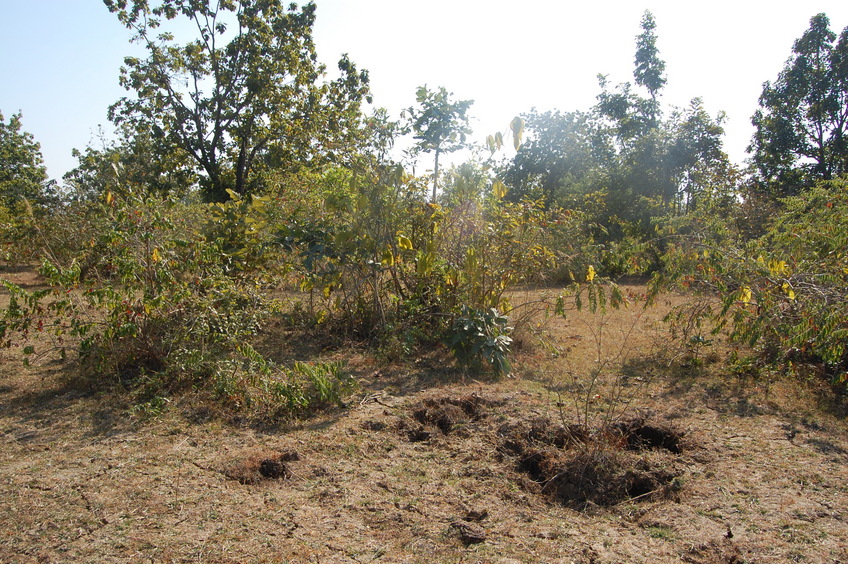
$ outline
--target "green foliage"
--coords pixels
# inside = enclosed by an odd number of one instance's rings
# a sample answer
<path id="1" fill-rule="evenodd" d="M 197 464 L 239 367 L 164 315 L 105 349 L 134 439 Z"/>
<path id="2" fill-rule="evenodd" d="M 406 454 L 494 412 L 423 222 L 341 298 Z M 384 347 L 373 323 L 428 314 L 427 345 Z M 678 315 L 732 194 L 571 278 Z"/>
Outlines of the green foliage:
<path id="1" fill-rule="evenodd" d="M 848 366 L 848 257 L 845 250 L 848 246 L 848 184 L 844 181 L 820 182 L 801 196 L 787 198 L 783 201 L 784 209 L 770 221 L 766 233 L 755 240 L 745 241 L 725 215 L 716 214 L 721 208 L 696 214 L 681 223 L 664 258 L 666 271 L 653 282 L 658 289 L 672 283 L 716 295 L 719 301 L 715 308 L 704 308 L 700 315 L 713 321 L 717 332 L 727 325 L 732 339 L 756 348 L 766 361 L 789 368 L 798 363 L 821 362 L 835 379 L 845 383 Z"/>
<path id="2" fill-rule="evenodd" d="M 780 196 L 796 194 L 810 186 L 817 180 L 830 180 L 848 172 L 848 121 L 845 116 L 848 105 L 848 27 L 838 37 L 829 28 L 829 20 L 825 14 L 821 13 L 811 18 L 809 29 L 794 43 L 791 56 L 774 82 L 766 82 L 759 100 L 759 108 L 752 118 L 756 131 L 749 148 L 766 192 Z"/>
<path id="3" fill-rule="evenodd" d="M 583 213 L 595 243 L 603 246 L 603 257 L 592 262 L 606 274 L 613 276 L 654 269 L 661 249 L 656 246 L 655 229 L 658 221 L 694 210 L 705 195 L 715 190 L 729 191 L 735 187 L 739 175 L 722 149 L 723 115 L 712 117 L 704 110 L 702 101 L 695 97 L 687 108 L 672 109 L 665 118 L 661 113 L 658 97 L 665 82 L 663 62 L 658 59 L 654 19 L 647 12 L 642 22 L 643 32 L 637 39 L 636 67 L 634 74 L 636 85 L 646 87 L 649 97 L 641 96 L 629 82 L 611 90 L 604 77 L 600 77 L 601 92 L 596 105 L 590 112 L 532 112 L 525 115 L 528 137 L 513 159 L 499 170 L 499 176 L 511 187 L 506 198 L 515 201 L 527 198 L 540 199 L 551 209 L 562 208 Z"/>
<path id="4" fill-rule="evenodd" d="M 47 174 L 43 162 L 40 147 L 31 134 L 22 130 L 22 117 L 20 113 L 11 116 L 7 124 L 4 119 L 0 112 L 0 207 L 11 214 L 22 212 L 25 206 L 24 202 L 28 201 L 33 205 L 45 204 Z"/>
<path id="5" fill-rule="evenodd" d="M 552 207 L 559 205 L 573 207 L 576 199 L 590 190 L 603 156 L 600 152 L 591 115 L 579 112 L 570 113 L 550 112 L 540 113 L 534 110 L 523 116 L 529 139 L 520 147 L 515 156 L 500 174 L 505 183 L 513 188 L 507 195 L 508 199 L 515 201 L 525 198 L 543 199 Z"/>
<path id="6" fill-rule="evenodd" d="M 423 188 L 398 167 L 375 166 L 363 169 L 343 180 L 328 176 L 326 180 L 343 182 L 344 186 L 325 196 L 323 213 L 304 216 L 281 227 L 277 239 L 288 249 L 298 254 L 300 260 L 294 267 L 301 279 L 300 288 L 310 294 L 309 305 L 315 319 L 320 322 L 337 322 L 350 332 L 371 336 L 405 310 L 415 290 L 415 281 L 409 279 L 410 272 L 414 272 L 414 257 L 427 226 L 426 206 L 423 202 Z"/>
<path id="7" fill-rule="evenodd" d="M 474 100 L 451 101 L 451 94 L 443 86 L 436 91 L 430 91 L 425 85 L 418 88 L 416 95 L 418 107 L 411 107 L 406 110 L 409 116 L 411 127 L 414 132 L 418 151 L 435 153 L 432 203 L 436 203 L 439 168 L 439 158 L 442 153 L 454 152 L 465 145 L 466 135 L 470 133 L 468 111 Z"/>
<path id="8" fill-rule="evenodd" d="M 67 267 L 45 259 L 40 271 L 54 287 L 34 301 L 25 300 L 27 308 L 10 317 L 11 328 L 20 331 L 33 323 L 47 324 L 56 336 L 78 339 L 61 341 L 61 350 L 77 345 L 84 371 L 94 377 L 111 376 L 131 380 L 143 370 L 158 372 L 167 370 L 172 357 L 197 347 L 208 352 L 211 357 L 255 330 L 261 317 L 260 299 L 250 287 L 226 276 L 219 265 L 220 249 L 196 239 L 185 239 L 174 218 L 172 201 L 146 201 L 131 195 L 119 198 L 108 193 L 100 205 L 91 239 L 81 242 L 82 248 Z M 7 314 L 16 310 L 11 305 Z M 16 291 L 22 299 L 26 294 Z"/>
<path id="9" fill-rule="evenodd" d="M 185 196 L 189 188 L 197 182 L 197 175 L 193 173 L 193 166 L 184 150 L 167 146 L 160 137 L 142 129 L 136 131 L 129 127 L 122 127 L 120 133 L 120 140 L 110 142 L 102 138 L 102 147 L 98 149 L 90 146 L 83 153 L 75 149 L 73 153 L 78 160 L 78 165 L 63 176 L 70 200 L 91 201 L 96 200 L 110 190 L 121 194 L 126 188 L 138 194 L 145 193 L 159 197 L 166 195 Z"/>
<path id="10" fill-rule="evenodd" d="M 494 308 L 483 310 L 475 309 L 463 306 L 461 312 L 456 318 L 446 341 L 457 362 L 463 369 L 476 372 L 485 367 L 491 368 L 495 373 L 501 375 L 510 373 L 510 366 L 508 356 L 512 339 L 508 336 L 512 329 L 508 324 L 508 318 L 500 313 Z"/>
<path id="11" fill-rule="evenodd" d="M 11 116 L 7 124 L 0 112 L 0 261 L 25 262 L 33 257 L 33 240 L 35 236 L 35 224 L 43 218 L 56 204 L 55 182 L 48 181 L 46 169 L 43 164 L 40 147 L 31 134 L 22 130 L 22 121 L 20 113 Z"/>
<path id="12" fill-rule="evenodd" d="M 224 269 L 242 272 L 256 270 L 265 264 L 267 242 L 265 234 L 267 224 L 264 217 L 267 204 L 270 200 L 270 196 L 261 196 L 252 195 L 243 198 L 231 190 L 227 190 L 231 199 L 225 202 L 209 204 L 211 214 L 203 230 L 206 240 L 213 243 L 221 251 Z"/>
<path id="13" fill-rule="evenodd" d="M 654 32 L 657 26 L 651 11 L 645 11 L 641 23 L 642 32 L 637 38 L 637 48 L 635 56 L 635 63 L 634 76 L 636 84 L 644 87 L 648 90 L 654 104 L 649 114 L 652 121 L 656 119 L 657 112 L 656 101 L 657 95 L 667 81 L 664 75 L 665 63 L 659 57 L 659 52 L 656 46 L 656 36 Z"/>
<path id="14" fill-rule="evenodd" d="M 243 196 L 255 186 L 252 174 L 264 162 L 281 167 L 288 163 L 302 164 L 313 159 L 332 159 L 335 152 L 343 152 L 359 127 L 359 106 L 368 89 L 368 73 L 358 71 L 345 55 L 339 62 L 340 78 L 330 83 L 317 83 L 325 69 L 318 63 L 311 34 L 315 18 L 315 4 L 309 3 L 299 9 L 294 3 L 287 9 L 281 0 L 214 2 L 191 0 L 131 0 L 104 0 L 107 6 L 149 52 L 148 59 L 126 57 L 120 83 L 138 96 L 124 98 L 110 108 L 110 119 L 119 124 L 126 124 L 141 132 L 151 132 L 162 146 L 188 155 L 204 173 L 201 184 L 207 199 L 224 202 L 228 188 Z M 200 37 L 183 45 L 176 44 L 172 33 L 157 33 L 160 27 L 177 18 L 185 18 L 197 26 Z"/>
<path id="15" fill-rule="evenodd" d="M 220 364 L 211 381 L 211 389 L 216 398 L 236 410 L 252 412 L 267 416 L 283 416 L 302 415 L 314 410 L 344 406 L 344 398 L 356 388 L 356 381 L 345 372 L 343 364 L 338 362 L 296 362 L 287 368 L 267 360 L 247 344 L 239 346 L 240 359 Z"/>
<path id="16" fill-rule="evenodd" d="M 265 321 L 281 307 L 260 292 L 261 262 L 252 249 L 262 246 L 253 239 L 253 215 L 261 206 L 261 200 L 235 200 L 214 210 L 202 205 L 188 208 L 172 199 L 144 199 L 130 193 L 119 197 L 110 192 L 88 209 L 85 220 L 92 224 L 70 262 L 64 265 L 45 259 L 40 270 L 51 288 L 30 293 L 4 280 L 11 301 L 0 317 L 0 346 L 20 346 L 27 359 L 54 352 L 77 360 L 81 375 L 94 387 L 120 385 L 134 391 L 141 413 L 154 414 L 164 408 L 170 395 L 186 389 L 209 392 L 219 401 L 232 407 L 279 415 L 299 414 L 314 408 L 339 404 L 353 383 L 339 365 L 298 365 L 286 369 L 264 358 L 249 344 Z M 229 236 L 204 237 L 192 228 L 198 221 L 186 221 L 185 215 L 209 213 L 231 231 Z"/>
<path id="17" fill-rule="evenodd" d="M 454 292 L 459 302 L 477 308 L 490 308 L 509 309 L 509 303 L 503 298 L 506 291 L 519 285 L 538 283 L 555 270 L 555 255 L 548 245 L 551 240 L 546 229 L 558 219 L 557 212 L 546 211 L 541 202 L 525 201 L 514 203 L 489 199 L 484 207 L 475 212 L 468 206 L 455 208 L 446 213 L 438 240 L 446 261 L 443 266 L 449 284 L 447 290 Z"/>

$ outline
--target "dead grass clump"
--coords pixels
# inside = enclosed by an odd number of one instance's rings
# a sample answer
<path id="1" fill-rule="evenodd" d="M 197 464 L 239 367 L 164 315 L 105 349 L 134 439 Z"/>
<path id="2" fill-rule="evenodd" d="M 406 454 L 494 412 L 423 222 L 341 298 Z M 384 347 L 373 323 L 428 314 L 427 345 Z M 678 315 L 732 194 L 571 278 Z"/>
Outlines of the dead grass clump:
<path id="1" fill-rule="evenodd" d="M 574 508 L 583 509 L 591 505 L 603 507 L 609 507 L 628 500 L 659 499 L 667 497 L 675 490 L 674 480 L 680 473 L 664 458 L 608 448 L 581 448 L 565 452 L 548 449 L 530 451 L 519 460 L 518 467 L 540 486 L 542 492 L 552 499 Z"/>
<path id="2" fill-rule="evenodd" d="M 223 469 L 223 473 L 229 478 L 237 481 L 242 484 L 251 485 L 257 484 L 265 480 L 277 480 L 291 478 L 292 472 L 289 463 L 300 460 L 298 453 L 293 451 L 279 452 L 260 451 L 245 456 L 231 462 Z"/>

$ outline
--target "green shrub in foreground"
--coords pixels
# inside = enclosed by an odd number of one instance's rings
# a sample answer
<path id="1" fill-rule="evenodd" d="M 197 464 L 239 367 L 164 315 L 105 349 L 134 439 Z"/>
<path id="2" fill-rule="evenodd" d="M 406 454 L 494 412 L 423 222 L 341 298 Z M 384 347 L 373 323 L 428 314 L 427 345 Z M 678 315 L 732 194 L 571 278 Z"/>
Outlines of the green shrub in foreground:
<path id="1" fill-rule="evenodd" d="M 118 384 L 131 389 L 155 410 L 161 408 L 163 398 L 182 389 L 209 390 L 217 400 L 240 408 L 262 404 L 262 410 L 298 413 L 314 407 L 337 404 L 350 386 L 340 367 L 333 365 L 278 367 L 263 359 L 248 343 L 272 313 L 278 312 L 280 305 L 260 291 L 261 272 L 250 267 L 256 257 L 240 255 L 231 240 L 201 236 L 182 221 L 189 210 L 175 201 L 145 199 L 128 194 L 119 197 L 109 192 L 85 219 L 89 239 L 79 242 L 77 251 L 67 265 L 45 259 L 40 269 L 51 288 L 32 293 L 4 280 L 3 284 L 11 294 L 9 306 L 0 312 L 0 346 L 22 345 L 27 358 L 54 352 L 74 358 L 81 374 L 94 388 Z M 200 214 L 206 207 L 192 210 Z"/>

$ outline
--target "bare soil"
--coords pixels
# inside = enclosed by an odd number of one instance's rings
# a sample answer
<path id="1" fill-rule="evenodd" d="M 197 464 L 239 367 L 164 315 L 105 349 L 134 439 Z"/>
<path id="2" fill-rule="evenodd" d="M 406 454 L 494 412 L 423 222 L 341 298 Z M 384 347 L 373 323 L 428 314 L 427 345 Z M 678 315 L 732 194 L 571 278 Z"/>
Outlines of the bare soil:
<path id="1" fill-rule="evenodd" d="M 22 367 L 16 349 L 0 351 L 0 562 L 384 562 L 848 562 L 848 430 L 838 402 L 815 382 L 735 374 L 725 360 L 730 351 L 718 342 L 698 358 L 675 354 L 660 318 L 686 296 L 669 296 L 651 310 L 641 308 L 644 286 L 629 286 L 630 307 L 603 315 L 575 311 L 565 319 L 543 319 L 520 335 L 512 378 L 468 377 L 451 370 L 444 350 L 425 351 L 411 362 L 384 366 L 359 349 L 282 351 L 290 359 L 342 358 L 357 377 L 361 388 L 345 407 L 294 423 L 243 424 L 219 417 L 195 397 L 176 398 L 160 416 L 139 418 L 119 394 L 81 390 L 69 384 L 63 366 L 46 359 L 33 368 Z M 0 274 L 32 288 L 40 283 L 30 270 Z"/>

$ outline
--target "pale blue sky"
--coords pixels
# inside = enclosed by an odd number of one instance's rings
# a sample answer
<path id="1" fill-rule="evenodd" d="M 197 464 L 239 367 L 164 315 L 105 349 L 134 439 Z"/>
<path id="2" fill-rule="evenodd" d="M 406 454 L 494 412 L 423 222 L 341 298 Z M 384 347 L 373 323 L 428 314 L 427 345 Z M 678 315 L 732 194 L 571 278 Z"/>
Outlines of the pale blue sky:
<path id="1" fill-rule="evenodd" d="M 413 103 L 417 85 L 444 86 L 459 98 L 474 99 L 474 140 L 482 141 L 486 135 L 506 128 L 512 116 L 531 109 L 587 110 L 598 92 L 596 74 L 608 74 L 612 84 L 632 80 L 634 44 L 643 10 L 650 9 L 657 20 L 658 48 L 667 65 L 668 84 L 662 101 L 684 107 L 692 97 L 701 96 L 712 115 L 723 109 L 728 115 L 726 148 L 734 161 L 741 162 L 752 132 L 750 120 L 764 81 L 774 79 L 790 53 L 792 42 L 805 31 L 813 14 L 826 12 L 836 33 L 848 25 L 848 2 L 831 0 L 795 2 L 713 0 L 709 2 L 615 0 L 587 2 L 539 0 L 317 0 L 318 14 L 315 35 L 319 55 L 332 71 L 340 54 L 347 51 L 358 66 L 371 72 L 375 105 L 386 106 L 395 115 Z M 70 151 L 96 141 L 98 123 L 109 129 L 106 108 L 125 93 L 116 82 L 123 57 L 139 49 L 129 43 L 129 34 L 99 0 L 0 0 L 0 109 L 6 118 L 22 109 L 24 127 L 40 142 L 50 176 L 58 179 L 75 164 Z"/>

